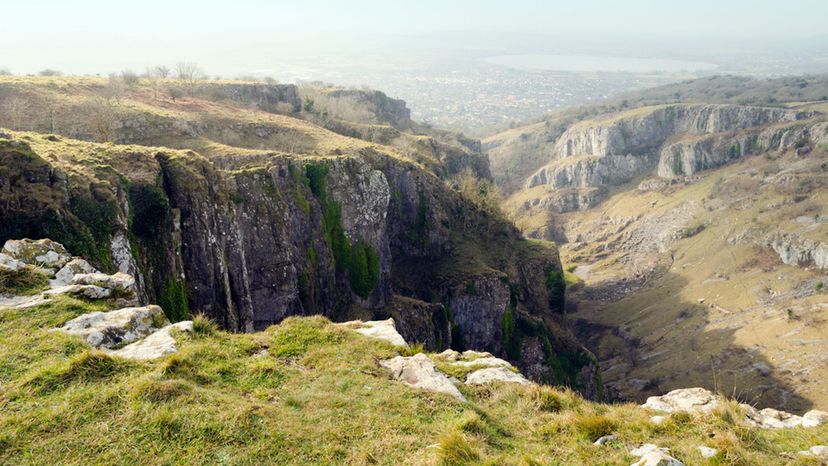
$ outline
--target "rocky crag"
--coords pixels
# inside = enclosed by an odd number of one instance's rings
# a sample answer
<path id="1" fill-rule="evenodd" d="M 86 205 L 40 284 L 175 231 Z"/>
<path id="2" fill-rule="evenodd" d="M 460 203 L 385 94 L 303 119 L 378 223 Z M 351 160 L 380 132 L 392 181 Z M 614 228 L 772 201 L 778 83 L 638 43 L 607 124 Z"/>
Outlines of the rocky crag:
<path id="1" fill-rule="evenodd" d="M 115 143 L 171 144 L 184 149 L 118 144 L 93 144 L 55 135 L 5 132 L 0 138 L 0 198 L 0 239 L 50 236 L 100 270 L 133 275 L 139 302 L 160 304 L 172 322 L 201 312 L 229 330 L 252 332 L 293 315 L 322 314 L 334 320 L 395 317 L 404 336 L 434 349 L 474 347 L 510 359 L 535 380 L 571 385 L 599 398 L 602 390 L 594 357 L 573 338 L 562 316 L 564 283 L 555 245 L 525 240 L 511 224 L 452 189 L 445 179 L 466 165 L 462 161 L 455 167 L 428 151 L 402 152 L 399 148 L 336 134 L 312 123 L 316 116 L 273 114 L 269 108 L 287 102 L 295 111 L 296 97 L 289 89 L 229 87 L 213 100 L 197 97 L 155 101 L 140 88 L 122 98 Z M 57 99 L 39 87 L 20 84 L 23 88 L 5 87 L 29 98 Z M 447 145 L 479 150 L 479 146 L 458 137 Z M 211 125 L 192 131 L 195 113 Z M 147 102 L 174 112 L 146 111 Z M 291 135 L 294 146 L 283 145 L 282 134 Z M 78 95 L 97 92 L 95 82 Z M 239 102 L 258 107 L 240 110 Z M 399 132 L 420 141 L 423 137 Z"/>

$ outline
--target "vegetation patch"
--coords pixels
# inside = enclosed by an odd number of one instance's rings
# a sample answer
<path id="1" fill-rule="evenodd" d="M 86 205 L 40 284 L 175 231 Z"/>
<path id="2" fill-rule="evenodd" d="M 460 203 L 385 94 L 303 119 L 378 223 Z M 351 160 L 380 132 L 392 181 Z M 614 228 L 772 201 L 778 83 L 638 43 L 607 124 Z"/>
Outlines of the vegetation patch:
<path id="1" fill-rule="evenodd" d="M 21 296 L 32 295 L 44 290 L 48 285 L 48 279 L 46 275 L 31 267 L 23 267 L 15 271 L 0 270 L 0 294 L 5 294 Z"/>

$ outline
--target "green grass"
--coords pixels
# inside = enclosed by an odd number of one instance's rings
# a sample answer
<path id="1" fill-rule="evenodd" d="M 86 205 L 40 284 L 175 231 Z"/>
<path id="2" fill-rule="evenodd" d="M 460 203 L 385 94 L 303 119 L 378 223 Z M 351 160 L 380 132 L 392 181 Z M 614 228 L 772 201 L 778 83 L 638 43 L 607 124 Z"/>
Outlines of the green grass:
<path id="1" fill-rule="evenodd" d="M 196 316 L 192 334 L 178 334 L 180 352 L 155 361 L 139 362 L 120 360 L 90 349 L 79 339 L 49 330 L 82 313 L 107 308 L 108 304 L 61 298 L 51 303 L 27 310 L 0 309 L 0 464 L 516 464 L 630 464 L 634 459 L 626 451 L 647 441 L 668 447 L 675 456 L 689 464 L 704 464 L 695 447 L 706 444 L 722 451 L 712 464 L 784 464 L 779 452 L 804 450 L 825 440 L 828 428 L 762 431 L 738 424 L 737 407 L 728 407 L 703 418 L 675 414 L 659 427 L 648 422 L 649 413 L 630 404 L 608 405 L 586 401 L 573 392 L 550 387 L 494 385 L 460 388 L 469 401 L 463 403 L 448 396 L 415 390 L 391 379 L 377 363 L 398 353 L 391 345 L 333 325 L 322 317 L 290 318 L 257 334 L 233 334 L 220 331 L 204 316 Z M 614 432 L 619 440 L 609 447 L 592 446 L 595 437 Z"/>

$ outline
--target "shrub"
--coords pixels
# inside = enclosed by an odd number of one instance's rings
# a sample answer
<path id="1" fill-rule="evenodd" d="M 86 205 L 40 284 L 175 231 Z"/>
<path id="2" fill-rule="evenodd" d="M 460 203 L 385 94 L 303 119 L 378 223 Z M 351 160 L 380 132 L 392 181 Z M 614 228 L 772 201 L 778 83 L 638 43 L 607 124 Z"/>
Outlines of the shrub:
<path id="1" fill-rule="evenodd" d="M 815 286 L 816 291 L 821 291 L 824 287 L 824 283 L 822 282 L 817 282 Z"/>
<path id="2" fill-rule="evenodd" d="M 539 410 L 549 412 L 560 412 L 564 405 L 562 398 L 551 388 L 546 386 L 539 386 L 541 385 L 535 387 L 531 393 L 533 401 L 535 402 Z"/>

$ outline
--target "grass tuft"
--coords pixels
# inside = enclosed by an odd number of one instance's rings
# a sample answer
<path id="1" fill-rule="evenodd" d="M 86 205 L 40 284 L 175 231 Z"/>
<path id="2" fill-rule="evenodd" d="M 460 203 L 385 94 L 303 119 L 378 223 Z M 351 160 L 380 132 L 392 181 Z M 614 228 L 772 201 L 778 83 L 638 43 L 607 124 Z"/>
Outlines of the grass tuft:
<path id="1" fill-rule="evenodd" d="M 48 280 L 47 276 L 34 268 L 30 267 L 24 267 L 16 271 L 10 271 L 0 270 L 0 294 L 5 294 L 21 296 L 26 296 L 35 294 L 45 289 L 48 285 Z"/>
<path id="2" fill-rule="evenodd" d="M 602 415 L 584 413 L 576 416 L 573 422 L 574 429 L 587 440 L 593 442 L 599 438 L 606 435 L 612 434 L 618 426 L 617 422 Z"/>
<path id="3" fill-rule="evenodd" d="M 218 330 L 218 326 L 210 318 L 203 314 L 197 314 L 193 319 L 193 335 L 199 336 L 201 337 L 214 335 Z"/>
<path id="4" fill-rule="evenodd" d="M 113 358 L 103 352 L 96 350 L 89 350 L 76 355 L 63 364 L 47 366 L 41 369 L 26 383 L 43 394 L 61 389 L 73 383 L 103 382 L 117 374 L 124 372 L 130 368 L 132 364 L 124 360 Z"/>
<path id="5" fill-rule="evenodd" d="M 439 440 L 437 454 L 438 464 L 442 466 L 460 466 L 477 463 L 480 458 L 480 456 L 472 447 L 461 433 L 455 431 L 442 435 Z"/>

